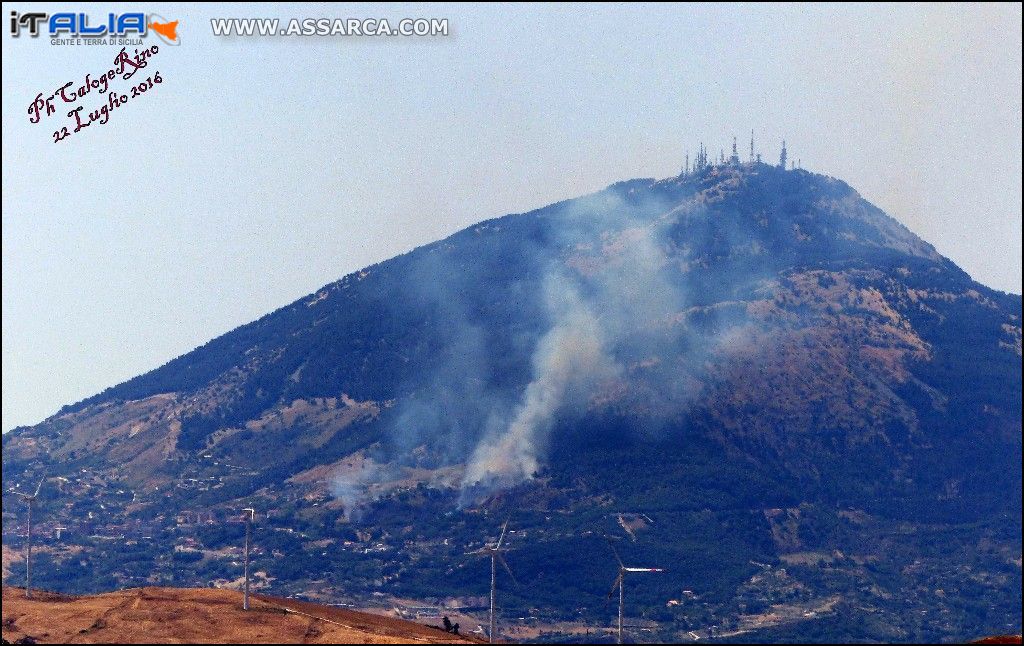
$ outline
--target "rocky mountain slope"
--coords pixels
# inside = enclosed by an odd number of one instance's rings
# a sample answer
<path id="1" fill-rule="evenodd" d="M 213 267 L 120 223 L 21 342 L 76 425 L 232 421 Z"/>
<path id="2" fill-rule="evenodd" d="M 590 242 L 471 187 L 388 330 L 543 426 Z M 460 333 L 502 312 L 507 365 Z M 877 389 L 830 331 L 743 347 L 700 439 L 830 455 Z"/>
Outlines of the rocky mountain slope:
<path id="1" fill-rule="evenodd" d="M 1021 297 L 987 289 L 838 179 L 760 164 L 725 165 L 666 180 L 634 180 L 529 213 L 497 218 L 351 275 L 163 366 L 63 410 L 38 426 L 14 430 L 3 439 L 4 482 L 26 487 L 45 472 L 52 480 L 40 502 L 53 520 L 78 529 L 78 535 L 159 536 L 162 556 L 139 549 L 139 562 L 156 563 L 160 581 L 195 584 L 218 575 L 239 508 L 253 504 L 266 513 L 264 544 L 268 575 L 282 590 L 340 594 L 367 595 L 385 585 L 401 594 L 450 600 L 483 592 L 462 549 L 485 538 L 512 511 L 520 530 L 522 575 L 534 586 L 509 603 L 548 628 L 570 616 L 600 616 L 604 533 L 618 534 L 640 555 L 670 563 L 675 574 L 638 592 L 637 606 L 673 631 L 727 624 L 761 630 L 760 611 L 778 604 L 810 602 L 831 618 L 847 616 L 825 602 L 835 595 L 872 609 L 871 622 L 843 618 L 855 637 L 916 640 L 1019 630 L 1021 483 Z M 67 590 L 138 583 L 139 577 L 105 544 L 88 546 L 90 574 L 78 572 L 64 545 L 53 545 L 52 567 L 63 568 Z M 172 567 L 181 549 L 198 549 L 200 569 L 190 573 Z M 18 543 L 9 526 L 16 500 L 4 495 L 5 543 Z M 943 612 L 907 623 L 900 616 L 937 603 Z M 573 564 L 582 551 L 603 550 L 591 563 Z M 428 583 L 427 570 L 445 571 L 445 584 Z M 990 595 L 1008 595 L 1008 606 L 989 607 Z"/>

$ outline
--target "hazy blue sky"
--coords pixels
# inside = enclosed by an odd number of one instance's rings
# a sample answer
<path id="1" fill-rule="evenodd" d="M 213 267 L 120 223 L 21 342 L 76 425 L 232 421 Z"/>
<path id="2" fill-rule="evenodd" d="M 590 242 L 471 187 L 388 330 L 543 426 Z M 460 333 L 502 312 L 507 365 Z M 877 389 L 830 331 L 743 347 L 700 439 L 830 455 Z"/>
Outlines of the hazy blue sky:
<path id="1" fill-rule="evenodd" d="M 82 9 L 94 13 L 141 10 L 180 20 L 181 47 L 164 47 L 153 62 L 165 83 L 113 113 L 111 120 L 54 145 L 50 123 L 30 124 L 25 111 L 36 94 L 108 69 L 117 47 L 51 46 L 46 38 L 10 37 L 7 12 L 75 10 L 76 5 L 3 4 L 2 428 L 37 422 L 58 408 L 151 368 L 364 266 L 447 235 L 473 222 L 591 192 L 620 179 L 678 174 L 685 152 L 704 140 L 716 152 L 738 135 L 742 151 L 752 128 L 766 159 L 775 160 L 782 137 L 805 168 L 842 178 L 990 287 L 1021 293 L 1021 6 L 709 6 L 481 7 L 411 5 L 395 7 L 114 4 Z M 431 39 L 213 37 L 209 17 L 448 17 L 453 35 Z"/>

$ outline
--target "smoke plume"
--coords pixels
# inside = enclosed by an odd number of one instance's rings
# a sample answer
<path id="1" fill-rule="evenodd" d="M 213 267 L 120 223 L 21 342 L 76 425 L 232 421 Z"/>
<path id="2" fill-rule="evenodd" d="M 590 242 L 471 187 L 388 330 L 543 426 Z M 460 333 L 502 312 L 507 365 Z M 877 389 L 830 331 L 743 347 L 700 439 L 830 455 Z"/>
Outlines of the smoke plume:
<path id="1" fill-rule="evenodd" d="M 445 470 L 444 486 L 461 485 L 460 503 L 528 481 L 543 469 L 557 428 L 596 411 L 617 410 L 628 416 L 642 413 L 655 421 L 645 425 L 645 433 L 667 420 L 678 420 L 703 387 L 702 369 L 707 355 L 731 336 L 722 332 L 735 325 L 730 310 L 701 307 L 688 298 L 693 268 L 707 264 L 706 248 L 727 245 L 754 256 L 764 252 L 723 219 L 712 217 L 693 185 L 640 182 L 623 185 L 516 218 L 481 225 L 421 251 L 411 262 L 403 303 L 425 314 L 426 342 L 438 344 L 428 369 L 410 371 L 406 394 L 396 402 L 388 441 L 375 461 L 394 466 L 391 476 L 432 486 L 440 482 L 428 474 Z M 357 509 L 382 473 L 371 469 L 337 481 L 335 491 Z M 700 284 L 705 302 L 725 302 L 731 295 L 707 293 L 708 283 Z M 701 319 L 701 331 L 691 328 L 693 312 Z"/>
<path id="2" fill-rule="evenodd" d="M 538 469 L 554 416 L 559 409 L 567 404 L 567 398 L 580 398 L 595 384 L 615 376 L 620 369 L 606 352 L 603 330 L 597 317 L 572 286 L 570 279 L 553 273 L 547 276 L 544 283 L 545 300 L 555 320 L 554 326 L 541 338 L 533 357 L 533 377 L 507 425 L 487 435 L 477 447 L 467 467 L 463 481 L 464 486 L 494 486 L 511 485 L 532 477 Z"/>

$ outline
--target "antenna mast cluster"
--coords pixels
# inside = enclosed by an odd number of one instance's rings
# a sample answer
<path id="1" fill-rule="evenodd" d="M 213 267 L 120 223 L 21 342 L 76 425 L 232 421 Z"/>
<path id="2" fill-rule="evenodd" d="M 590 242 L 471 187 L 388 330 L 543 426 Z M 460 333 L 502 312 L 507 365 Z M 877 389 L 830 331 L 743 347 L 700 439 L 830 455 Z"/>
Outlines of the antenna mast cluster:
<path id="1" fill-rule="evenodd" d="M 737 138 L 734 137 L 731 154 L 727 159 L 724 153 L 724 149 L 720 150 L 720 154 L 717 162 L 713 158 L 709 158 L 708 151 L 704 144 L 700 143 L 694 162 L 691 168 L 689 151 L 686 152 L 682 173 L 683 178 L 693 175 L 700 175 L 711 169 L 729 167 L 739 167 L 744 165 L 739 156 Z M 750 141 L 749 156 L 745 165 L 752 167 L 762 164 L 762 155 L 756 150 L 754 133 L 752 129 Z M 788 159 L 785 141 L 783 139 L 778 168 L 787 170 L 786 166 Z M 791 164 L 792 169 L 801 167 L 799 161 Z"/>

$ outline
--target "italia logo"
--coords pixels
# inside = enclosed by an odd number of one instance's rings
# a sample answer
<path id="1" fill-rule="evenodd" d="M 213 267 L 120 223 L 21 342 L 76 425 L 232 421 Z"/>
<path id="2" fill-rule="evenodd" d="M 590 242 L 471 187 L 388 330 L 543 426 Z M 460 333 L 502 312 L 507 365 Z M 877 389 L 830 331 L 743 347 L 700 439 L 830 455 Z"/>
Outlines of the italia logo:
<path id="1" fill-rule="evenodd" d="M 52 38 L 94 38 L 138 36 L 142 37 L 152 32 L 168 45 L 180 45 L 180 37 L 178 33 L 179 20 L 170 21 L 157 14 L 133 13 L 107 13 L 105 20 L 92 18 L 88 14 L 69 12 L 50 14 L 38 12 L 20 14 L 13 10 L 10 15 L 10 32 L 12 37 L 19 37 L 23 29 L 32 37 L 38 37 L 42 32 Z"/>

